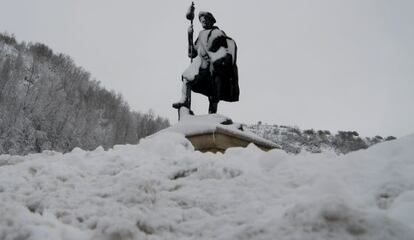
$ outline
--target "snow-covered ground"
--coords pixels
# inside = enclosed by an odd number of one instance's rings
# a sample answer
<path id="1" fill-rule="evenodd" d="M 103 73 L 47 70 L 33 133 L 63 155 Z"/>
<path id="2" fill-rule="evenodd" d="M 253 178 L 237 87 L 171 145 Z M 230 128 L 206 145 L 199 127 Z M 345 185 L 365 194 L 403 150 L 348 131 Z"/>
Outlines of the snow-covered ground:
<path id="1" fill-rule="evenodd" d="M 333 153 L 312 154 L 305 152 L 298 155 L 290 155 L 280 150 L 273 150 L 266 153 L 251 145 L 244 149 L 240 148 L 229 149 L 225 154 L 216 154 L 195 152 L 191 144 L 179 133 L 163 133 L 143 140 L 137 145 L 117 146 L 107 152 L 100 148 L 89 152 L 78 149 L 66 154 L 47 152 L 20 157 L 4 155 L 0 156 L 0 239 L 77 239 L 249 239 L 362 239 L 380 240 L 385 239 L 414 239 L 414 135 L 379 144 L 368 149 L 340 156 Z"/>

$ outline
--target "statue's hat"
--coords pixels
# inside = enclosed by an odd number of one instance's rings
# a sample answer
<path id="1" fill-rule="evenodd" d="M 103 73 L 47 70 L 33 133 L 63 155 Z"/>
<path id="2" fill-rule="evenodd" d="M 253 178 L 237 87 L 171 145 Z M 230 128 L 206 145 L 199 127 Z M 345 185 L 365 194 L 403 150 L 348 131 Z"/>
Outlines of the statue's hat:
<path id="1" fill-rule="evenodd" d="M 216 23 L 216 19 L 214 17 L 212 13 L 205 11 L 200 11 L 199 14 L 199 19 L 203 16 L 206 18 L 208 18 L 214 23 L 212 24 Z"/>

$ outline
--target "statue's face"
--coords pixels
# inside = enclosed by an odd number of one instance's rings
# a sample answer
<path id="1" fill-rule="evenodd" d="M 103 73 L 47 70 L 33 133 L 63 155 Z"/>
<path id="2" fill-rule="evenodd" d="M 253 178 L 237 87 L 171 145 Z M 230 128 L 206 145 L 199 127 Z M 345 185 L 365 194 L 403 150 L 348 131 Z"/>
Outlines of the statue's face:
<path id="1" fill-rule="evenodd" d="M 213 26 L 213 22 L 210 18 L 203 16 L 200 17 L 200 22 L 203 28 L 206 29 L 211 29 Z"/>

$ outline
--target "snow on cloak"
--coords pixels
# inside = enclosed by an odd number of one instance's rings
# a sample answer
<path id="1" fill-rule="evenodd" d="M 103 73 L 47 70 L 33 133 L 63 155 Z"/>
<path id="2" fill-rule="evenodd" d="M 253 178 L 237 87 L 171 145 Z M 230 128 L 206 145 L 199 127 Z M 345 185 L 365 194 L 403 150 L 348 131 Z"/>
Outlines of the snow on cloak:
<path id="1" fill-rule="evenodd" d="M 195 48 L 198 54 L 192 63 L 183 73 L 182 78 L 191 82 L 193 91 L 204 95 L 208 97 L 213 96 L 215 90 L 212 77 L 208 78 L 204 78 L 200 77 L 200 70 L 209 71 L 210 77 L 215 73 L 220 74 L 221 80 L 221 86 L 220 91 L 218 94 L 219 100 L 234 102 L 239 100 L 238 70 L 237 65 L 237 46 L 234 40 L 227 36 L 223 31 L 216 27 L 212 29 L 204 30 L 200 32 L 195 44 Z"/>

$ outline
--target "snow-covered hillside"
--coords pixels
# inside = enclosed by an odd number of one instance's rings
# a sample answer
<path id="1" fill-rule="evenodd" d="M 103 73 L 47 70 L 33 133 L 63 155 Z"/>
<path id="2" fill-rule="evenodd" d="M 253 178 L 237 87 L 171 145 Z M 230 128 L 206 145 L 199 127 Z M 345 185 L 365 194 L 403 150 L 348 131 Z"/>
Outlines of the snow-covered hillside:
<path id="1" fill-rule="evenodd" d="M 30 153 L 36 153 L 48 150 L 67 152 L 76 147 L 91 150 L 101 145 L 106 149 L 118 144 L 131 143 L 137 143 L 140 138 L 150 135 L 170 125 L 169 120 L 155 115 L 152 111 L 142 113 L 131 110 L 129 106 L 123 99 L 121 95 L 107 90 L 91 77 L 90 73 L 75 64 L 69 56 L 53 53 L 52 49 L 41 43 L 18 43 L 13 35 L 4 34 L 0 33 L 0 154 L 24 155 Z"/>
<path id="2" fill-rule="evenodd" d="M 259 124 L 244 126 L 249 130 L 258 135 L 279 145 L 285 152 L 297 154 L 304 150 L 312 153 L 318 153 L 330 151 L 336 152 L 338 154 L 345 154 L 370 147 L 381 142 L 395 140 L 395 136 L 389 136 L 385 138 L 380 136 L 370 137 L 362 137 L 355 131 L 339 131 L 336 133 L 332 133 L 328 130 L 316 130 L 312 129 L 302 130 L 297 127 L 286 126 L 280 125 L 280 126 L 273 124 L 273 125 L 257 123 Z"/>
<path id="3" fill-rule="evenodd" d="M 216 154 L 195 152 L 192 146 L 182 135 L 174 133 L 163 133 L 144 139 L 137 145 L 123 145 L 107 151 L 100 148 L 89 152 L 78 149 L 66 154 L 47 152 L 20 157 L 0 155 L 0 239 L 77 239 L 279 239 L 361 239 L 397 239 L 412 240 L 414 235 L 414 135 L 389 142 L 380 143 L 368 149 L 339 156 L 333 153 L 312 154 L 305 152 L 295 155 L 290 155 L 281 150 L 273 150 L 266 153 L 251 145 L 244 149 L 240 148 L 229 149 L 225 154 Z"/>

